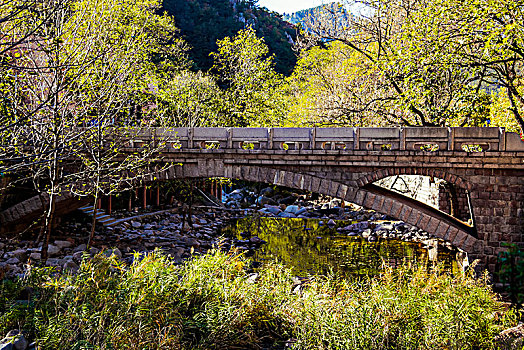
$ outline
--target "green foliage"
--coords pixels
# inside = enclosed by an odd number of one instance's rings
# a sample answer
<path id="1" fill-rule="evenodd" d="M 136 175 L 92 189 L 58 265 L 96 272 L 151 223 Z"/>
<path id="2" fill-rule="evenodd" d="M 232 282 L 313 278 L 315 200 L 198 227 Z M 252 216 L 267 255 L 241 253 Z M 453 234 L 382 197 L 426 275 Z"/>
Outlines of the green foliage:
<path id="1" fill-rule="evenodd" d="M 509 249 L 499 254 L 499 262 L 501 266 L 498 275 L 501 282 L 505 284 L 506 291 L 508 292 L 512 301 L 517 308 L 520 308 L 524 302 L 524 251 L 514 244 L 508 244 L 507 247 Z"/>
<path id="2" fill-rule="evenodd" d="M 224 87 L 224 113 L 226 117 L 223 124 L 231 126 L 276 126 L 280 125 L 285 115 L 285 104 L 284 95 L 285 91 L 284 78 L 274 70 L 273 56 L 268 56 L 269 50 L 262 39 L 257 38 L 255 31 L 250 27 L 244 30 L 240 30 L 236 36 L 232 38 L 227 37 L 217 42 L 219 51 L 211 53 L 215 60 L 213 68 L 217 73 L 219 81 Z"/>
<path id="3" fill-rule="evenodd" d="M 522 93 L 522 41 L 522 1 L 499 0 L 488 2 L 468 1 L 459 4 L 455 1 L 431 1 L 397 2 L 374 0 L 366 3 L 367 7 L 358 6 L 359 1 L 346 1 L 342 8 L 356 12 L 337 21 L 329 20 L 341 9 L 320 8 L 314 15 L 302 18 L 304 29 L 299 42 L 302 49 L 302 56 L 294 75 L 294 95 L 298 103 L 293 112 L 310 124 L 319 123 L 353 125 L 359 123 L 367 114 L 372 124 L 439 126 L 480 126 L 488 123 L 497 90 L 504 86 L 509 101 L 508 108 L 522 128 L 524 121 L 521 117 L 524 100 Z M 319 49 L 309 50 L 313 45 L 322 48 L 327 52 L 319 55 Z M 309 112 L 313 113 L 313 118 L 301 117 Z M 323 56 L 319 64 L 314 62 L 318 56 Z M 316 91 L 323 97 L 314 99 Z"/>
<path id="4" fill-rule="evenodd" d="M 292 292 L 292 276 L 286 269 L 273 265 L 262 267 L 255 282 L 245 276 L 246 261 L 240 256 L 215 251 L 201 257 L 196 257 L 179 267 L 158 252 L 144 256 L 137 253 L 131 266 L 126 267 L 114 257 L 97 256 L 91 260 L 84 260 L 77 275 L 52 275 L 49 270 L 32 269 L 28 280 L 16 282 L 18 290 L 29 284 L 35 292 L 26 307 L 18 308 L 12 282 L 3 282 L 0 286 L 0 301 L 1 326 L 25 325 L 43 349 L 193 349 L 256 348 L 295 338 L 294 349 L 378 349 L 493 348 L 493 338 L 502 329 L 516 323 L 515 314 L 505 311 L 483 279 L 476 280 L 467 276 L 454 277 L 436 272 L 409 269 L 389 270 L 380 278 L 356 281 L 342 280 L 331 277 L 315 277 L 300 293 Z"/>
<path id="5" fill-rule="evenodd" d="M 363 55 L 351 49 L 346 45 L 340 42 L 333 42 L 322 47 L 315 47 L 303 52 L 289 81 L 292 96 L 291 100 L 289 117 L 286 121 L 286 125 L 321 126 L 381 126 L 387 123 L 389 99 L 379 97 L 380 92 L 379 73 L 375 67 L 367 61 Z M 375 94 L 376 98 L 366 106 L 362 106 L 362 95 L 369 96 Z"/>
<path id="6" fill-rule="evenodd" d="M 278 14 L 270 12 L 255 5 L 255 1 L 203 0 L 165 0 L 162 7 L 172 16 L 180 29 L 183 37 L 191 47 L 190 58 L 194 61 L 196 69 L 206 71 L 212 67 L 213 61 L 209 54 L 217 50 L 217 41 L 227 37 L 232 37 L 247 25 L 252 25 L 259 37 L 263 37 L 268 45 L 270 52 L 276 56 L 275 63 L 276 70 L 280 73 L 287 74 L 291 72 L 296 61 L 289 38 L 297 37 L 295 30 L 282 20 Z"/>

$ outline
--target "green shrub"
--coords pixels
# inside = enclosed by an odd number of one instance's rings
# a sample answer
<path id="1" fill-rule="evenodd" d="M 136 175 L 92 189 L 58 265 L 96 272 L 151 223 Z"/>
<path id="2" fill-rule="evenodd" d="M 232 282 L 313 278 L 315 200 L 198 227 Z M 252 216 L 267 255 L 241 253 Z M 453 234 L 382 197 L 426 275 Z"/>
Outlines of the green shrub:
<path id="1" fill-rule="evenodd" d="M 288 270 L 276 265 L 262 267 L 256 280 L 246 278 L 246 262 L 242 256 L 215 251 L 178 266 L 158 252 L 144 256 L 135 255 L 135 263 L 128 267 L 114 257 L 108 258 L 102 255 L 83 262 L 78 275 L 54 275 L 51 270 L 34 269 L 26 280 L 3 283 L 0 289 L 0 319 L 3 331 L 20 327 L 37 340 L 42 349 L 258 349 L 292 339 L 294 349 L 450 349 L 494 348 L 493 339 L 502 329 L 514 325 L 516 318 L 513 311 L 505 311 L 483 279 L 476 280 L 467 276 L 452 277 L 442 273 L 408 268 L 387 271 L 381 278 L 349 281 L 332 277 L 315 277 L 297 293 Z M 20 308 L 14 301 L 18 292 L 28 286 L 35 290 L 31 301 Z"/>

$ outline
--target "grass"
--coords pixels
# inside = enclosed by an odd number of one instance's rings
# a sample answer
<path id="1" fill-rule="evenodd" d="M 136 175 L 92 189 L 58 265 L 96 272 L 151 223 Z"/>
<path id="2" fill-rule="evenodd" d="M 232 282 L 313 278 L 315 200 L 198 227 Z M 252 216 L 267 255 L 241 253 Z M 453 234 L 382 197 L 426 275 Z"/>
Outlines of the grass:
<path id="1" fill-rule="evenodd" d="M 0 333 L 16 328 L 22 329 L 44 349 L 282 349 L 287 341 L 293 349 L 493 349 L 493 339 L 501 330 L 516 325 L 516 313 L 504 309 L 484 279 L 474 279 L 468 276 L 453 277 L 445 274 L 410 268 L 387 270 L 380 278 L 349 281 L 330 277 L 315 277 L 298 292 L 294 292 L 291 273 L 281 266 L 271 265 L 262 268 L 256 281 L 246 278 L 246 262 L 242 256 L 215 251 L 178 266 L 158 252 L 142 257 L 137 255 L 132 266 L 126 266 L 114 257 L 108 258 L 103 255 L 84 261 L 77 276 L 55 275 L 51 269 L 33 269 L 26 279 L 14 282 L 4 281 L 0 288 Z M 31 295 L 24 303 L 18 299 L 29 291 Z"/>

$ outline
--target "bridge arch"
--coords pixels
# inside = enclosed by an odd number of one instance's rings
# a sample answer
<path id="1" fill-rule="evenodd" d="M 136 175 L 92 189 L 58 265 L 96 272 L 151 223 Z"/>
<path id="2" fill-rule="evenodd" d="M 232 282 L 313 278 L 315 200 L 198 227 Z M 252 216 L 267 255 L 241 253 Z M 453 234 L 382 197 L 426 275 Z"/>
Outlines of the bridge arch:
<path id="1" fill-rule="evenodd" d="M 470 227 L 449 215 L 427 205 L 398 194 L 380 188 L 370 183 L 364 187 L 357 187 L 326 178 L 321 178 L 313 175 L 259 166 L 249 166 L 233 164 L 225 164 L 217 160 L 209 160 L 205 162 L 192 163 L 172 166 L 166 170 L 151 175 L 151 181 L 191 178 L 204 178 L 219 177 L 271 184 L 332 196 L 387 215 L 410 224 L 452 244 L 470 254 L 479 254 L 483 248 L 483 242 L 475 237 Z"/>
<path id="2" fill-rule="evenodd" d="M 427 176 L 441 179 L 458 187 L 470 191 L 476 187 L 473 183 L 461 177 L 441 169 L 418 167 L 406 167 L 394 168 L 390 167 L 377 170 L 362 176 L 357 181 L 358 187 L 364 187 L 377 181 L 391 176 L 404 175 L 416 175 Z"/>

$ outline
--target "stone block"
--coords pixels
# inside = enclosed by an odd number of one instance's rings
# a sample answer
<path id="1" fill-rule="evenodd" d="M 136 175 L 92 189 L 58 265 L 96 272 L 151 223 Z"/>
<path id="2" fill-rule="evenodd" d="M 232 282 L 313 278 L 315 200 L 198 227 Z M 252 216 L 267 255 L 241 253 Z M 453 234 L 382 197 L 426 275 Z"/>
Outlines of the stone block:
<path id="1" fill-rule="evenodd" d="M 231 137 L 233 141 L 257 141 L 259 142 L 264 141 L 268 141 L 269 137 L 269 133 L 267 128 L 231 128 L 230 131 Z"/>
<path id="2" fill-rule="evenodd" d="M 434 233 L 437 237 L 444 239 L 450 228 L 450 225 L 447 224 L 443 222 L 440 222 L 439 226 L 437 228 Z"/>
<path id="3" fill-rule="evenodd" d="M 310 140 L 311 129 L 307 128 L 272 128 L 273 136 L 273 142 L 305 142 Z"/>
<path id="4" fill-rule="evenodd" d="M 414 226 L 418 227 L 419 222 L 423 215 L 420 211 L 416 209 L 412 209 L 410 215 L 406 221 L 408 223 Z"/>
<path id="5" fill-rule="evenodd" d="M 355 204 L 363 206 L 366 196 L 367 192 L 362 190 L 358 190 L 355 196 L 354 201 Z"/>
<path id="6" fill-rule="evenodd" d="M 453 239 L 450 239 L 451 235 L 454 234 L 456 235 L 456 231 L 457 233 L 458 231 L 459 230 L 452 226 L 451 225 L 441 238 L 446 241 L 450 241 Z"/>
<path id="7" fill-rule="evenodd" d="M 345 201 L 350 202 L 355 202 L 355 197 L 357 193 L 357 189 L 355 188 L 349 187 L 347 192 L 344 198 Z"/>
<path id="8" fill-rule="evenodd" d="M 433 234 L 435 234 L 440 223 L 440 220 L 436 218 L 431 218 L 429 222 L 424 229 L 427 232 Z"/>
<path id="9" fill-rule="evenodd" d="M 412 208 L 408 206 L 404 206 L 399 216 L 399 219 L 405 222 L 407 222 L 408 219 L 411 214 Z"/>
<path id="10" fill-rule="evenodd" d="M 510 132 L 506 132 L 506 151 L 524 151 L 524 143 L 521 139 L 519 135 L 516 133 Z"/>
<path id="11" fill-rule="evenodd" d="M 404 205 L 398 202 L 394 202 L 394 203 L 389 213 L 386 214 L 388 214 L 395 218 L 399 219 L 400 215 L 401 212 L 404 206 Z"/>
<path id="12" fill-rule="evenodd" d="M 378 212 L 382 212 L 382 208 L 384 204 L 385 200 L 385 197 L 381 195 L 377 195 L 373 204 L 371 208 L 372 209 Z"/>
<path id="13" fill-rule="evenodd" d="M 360 129 L 360 140 L 377 139 L 393 139 L 400 138 L 400 128 L 381 128 L 365 127 Z"/>
<path id="14" fill-rule="evenodd" d="M 313 177 L 311 183 L 311 189 L 310 191 L 315 193 L 319 193 L 319 191 L 322 179 L 321 181 L 321 179 L 317 177 Z"/>
<path id="15" fill-rule="evenodd" d="M 376 195 L 372 193 L 368 193 L 364 202 L 363 205 L 366 208 L 371 209 L 375 200 L 376 196 Z"/>
<path id="16" fill-rule="evenodd" d="M 226 141 L 228 138 L 228 129 L 219 127 L 210 127 L 206 128 L 193 128 L 193 139 L 196 141 Z"/>
<path id="17" fill-rule="evenodd" d="M 316 141 L 319 142 L 337 141 L 341 142 L 346 141 L 354 141 L 354 128 L 346 127 L 339 128 L 316 128 Z"/>
<path id="18" fill-rule="evenodd" d="M 395 200 L 391 199 L 386 197 L 384 203 L 383 207 L 381 212 L 389 215 L 391 212 L 392 208 L 393 204 L 394 206 Z"/>
<path id="19" fill-rule="evenodd" d="M 432 218 L 432 217 L 424 213 L 423 213 L 421 218 L 417 227 L 418 227 L 423 230 L 425 230 L 425 229 L 429 223 Z"/>
<path id="20" fill-rule="evenodd" d="M 469 235 L 466 233 L 462 231 L 459 231 L 453 240 L 452 244 L 456 247 L 462 248 L 464 243 Z"/>
<path id="21" fill-rule="evenodd" d="M 343 184 L 340 184 L 337 191 L 336 196 L 337 198 L 344 199 L 348 190 L 348 186 Z"/>

